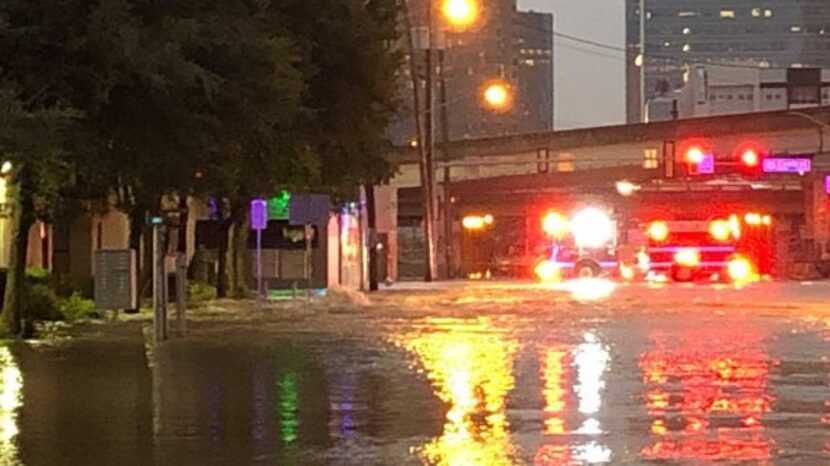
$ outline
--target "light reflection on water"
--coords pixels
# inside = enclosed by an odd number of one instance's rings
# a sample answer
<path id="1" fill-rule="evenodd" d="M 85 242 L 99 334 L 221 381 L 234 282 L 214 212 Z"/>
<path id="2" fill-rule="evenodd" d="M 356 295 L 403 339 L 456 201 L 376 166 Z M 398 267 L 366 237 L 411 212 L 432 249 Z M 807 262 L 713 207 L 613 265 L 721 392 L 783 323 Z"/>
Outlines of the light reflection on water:
<path id="1" fill-rule="evenodd" d="M 514 388 L 513 357 L 517 347 L 516 341 L 495 331 L 487 321 L 477 321 L 466 325 L 448 321 L 434 320 L 429 323 L 439 328 L 430 333 L 414 333 L 400 337 L 396 343 L 417 356 L 418 362 L 435 388 L 436 394 L 448 407 L 442 435 L 423 445 L 417 453 L 430 464 L 451 465 L 493 465 L 514 463 L 516 451 L 509 432 L 505 409 L 506 396 Z"/>
<path id="2" fill-rule="evenodd" d="M 704 339 L 704 333 L 692 331 L 682 333 L 679 339 L 671 342 L 661 335 L 654 335 L 654 347 L 642 356 L 640 364 L 647 390 L 645 395 L 654 441 L 642 450 L 642 456 L 648 459 L 663 459 L 709 461 L 732 460 L 766 460 L 772 456 L 773 442 L 765 430 L 762 416 L 770 411 L 773 399 L 768 386 L 769 364 L 760 336 L 744 329 L 721 331 L 709 329 Z"/>
<path id="3" fill-rule="evenodd" d="M 18 450 L 16 440 L 19 431 L 17 423 L 18 411 L 22 404 L 22 397 L 23 377 L 14 357 L 7 347 L 3 346 L 0 350 L 0 464 L 15 464 L 18 460 Z"/>
<path id="4" fill-rule="evenodd" d="M 143 358 L 117 354 L 110 346 L 72 344 L 47 351 L 16 352 L 23 374 L 9 350 L 0 349 L 0 464 L 13 463 L 20 455 L 28 464 L 59 464 L 65 451 L 78 444 L 67 464 L 95 464 L 99 454 L 109 459 L 105 464 L 251 464 L 437 464 L 454 466 L 520 464 L 552 465 L 661 462 L 705 463 L 723 461 L 774 462 L 785 448 L 803 464 L 816 464 L 827 437 L 821 422 L 827 392 L 827 364 L 815 360 L 825 347 L 793 346 L 790 326 L 765 326 L 757 320 L 712 318 L 701 324 L 683 317 L 667 322 L 548 318 L 517 323 L 513 316 L 473 317 L 397 319 L 381 333 L 344 338 L 288 336 L 252 348 L 247 341 L 232 344 L 192 339 L 162 348 L 150 372 Z M 147 421 L 156 402 L 161 409 L 155 437 L 150 426 L 117 429 Z M 85 432 L 100 429 L 99 436 L 68 436 L 80 424 Z M 794 366 L 783 373 L 778 363 L 784 350 Z M 89 363 L 98 355 L 106 356 L 98 365 Z M 799 336 L 797 340 L 815 345 L 817 341 Z M 818 405 L 803 402 L 808 396 L 818 400 Z M 154 400 L 148 395 L 152 387 L 159 390 Z M 26 377 L 24 407 L 20 395 Z M 814 437 L 805 447 L 805 432 Z M 131 364 L 141 371 L 124 371 Z M 158 437 L 155 443 L 140 440 Z"/>

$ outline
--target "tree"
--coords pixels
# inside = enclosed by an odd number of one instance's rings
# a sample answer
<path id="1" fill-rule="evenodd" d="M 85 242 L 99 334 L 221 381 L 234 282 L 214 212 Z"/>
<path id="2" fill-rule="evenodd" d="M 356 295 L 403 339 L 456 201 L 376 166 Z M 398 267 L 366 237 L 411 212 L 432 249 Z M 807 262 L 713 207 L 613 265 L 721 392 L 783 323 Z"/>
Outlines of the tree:
<path id="1" fill-rule="evenodd" d="M 62 142 L 76 115 L 73 111 L 57 108 L 28 108 L 22 99 L 19 87 L 12 83 L 2 82 L 0 86 L 0 151 L 5 157 L 3 161 L 11 163 L 11 181 L 7 195 L 7 203 L 11 212 L 11 239 L 9 260 L 0 329 L 3 333 L 18 334 L 25 329 L 21 322 L 26 318 L 24 305 L 26 256 L 30 228 L 37 218 L 46 218 L 58 208 L 60 194 L 68 185 L 70 171 L 62 147 Z"/>

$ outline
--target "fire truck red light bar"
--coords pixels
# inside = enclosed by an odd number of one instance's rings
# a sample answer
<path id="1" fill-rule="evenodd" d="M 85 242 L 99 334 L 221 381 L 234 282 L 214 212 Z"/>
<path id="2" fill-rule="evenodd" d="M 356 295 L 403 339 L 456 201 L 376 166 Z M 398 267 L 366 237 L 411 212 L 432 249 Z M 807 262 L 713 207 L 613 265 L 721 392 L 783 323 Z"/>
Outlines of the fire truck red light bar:
<path id="1" fill-rule="evenodd" d="M 804 173 L 812 171 L 812 160 L 808 158 L 768 158 L 763 161 L 763 171 L 766 173 Z"/>

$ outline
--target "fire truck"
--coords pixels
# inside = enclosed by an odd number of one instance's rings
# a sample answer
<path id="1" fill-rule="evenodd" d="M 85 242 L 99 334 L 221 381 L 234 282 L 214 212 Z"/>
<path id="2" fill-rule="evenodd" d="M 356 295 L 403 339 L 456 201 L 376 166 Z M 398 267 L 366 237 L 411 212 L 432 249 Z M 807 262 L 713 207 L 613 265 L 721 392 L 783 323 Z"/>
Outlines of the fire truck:
<path id="1" fill-rule="evenodd" d="M 715 217 L 704 220 L 694 219 L 666 220 L 658 219 L 639 225 L 640 237 L 645 236 L 634 264 L 624 264 L 620 267 L 635 269 L 653 279 L 669 279 L 680 282 L 704 280 L 747 282 L 772 272 L 773 265 L 771 216 L 751 212 L 742 215 L 734 214 L 724 217 Z M 637 233 L 629 232 L 629 237 L 638 237 Z M 634 275 L 623 271 L 623 275 Z"/>
<path id="2" fill-rule="evenodd" d="M 541 256 L 534 269 L 536 276 L 543 281 L 552 281 L 567 276 L 584 278 L 616 273 L 619 266 L 616 254 L 618 239 L 617 223 L 607 209 L 599 207 L 585 207 L 568 215 L 552 210 L 545 213 L 541 222 L 542 237 Z"/>

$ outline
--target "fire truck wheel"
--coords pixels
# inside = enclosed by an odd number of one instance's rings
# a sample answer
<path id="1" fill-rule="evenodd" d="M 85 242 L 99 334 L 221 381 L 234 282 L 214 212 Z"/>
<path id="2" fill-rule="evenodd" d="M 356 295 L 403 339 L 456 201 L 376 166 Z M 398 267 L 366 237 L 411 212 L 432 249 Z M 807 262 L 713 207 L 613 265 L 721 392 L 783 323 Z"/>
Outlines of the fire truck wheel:
<path id="1" fill-rule="evenodd" d="M 694 272 L 692 269 L 685 267 L 675 267 L 672 271 L 672 279 L 677 282 L 688 282 L 693 281 L 694 277 Z"/>
<path id="2" fill-rule="evenodd" d="M 598 277 L 601 272 L 601 268 L 595 261 L 586 261 L 577 262 L 575 269 L 575 273 L 576 277 L 581 278 L 589 278 Z"/>

